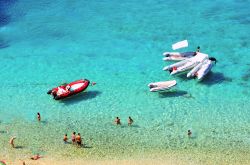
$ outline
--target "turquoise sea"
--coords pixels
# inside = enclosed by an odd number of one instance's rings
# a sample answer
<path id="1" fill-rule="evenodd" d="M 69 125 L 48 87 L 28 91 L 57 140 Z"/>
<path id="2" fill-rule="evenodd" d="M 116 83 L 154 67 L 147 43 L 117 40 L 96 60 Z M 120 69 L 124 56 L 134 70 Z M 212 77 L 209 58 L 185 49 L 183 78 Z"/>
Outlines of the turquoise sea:
<path id="1" fill-rule="evenodd" d="M 225 0 L 205 1 L 189 0 L 185 1 L 167 0 L 124 1 L 114 0 L 95 0 L 91 1 L 47 0 L 36 1 L 26 0 L 0 0 L 0 132 L 0 155 L 13 159 L 19 158 L 29 154 L 40 153 L 47 156 L 54 155 L 61 157 L 80 157 L 84 159 L 121 159 L 149 157 L 158 153 L 163 157 L 167 153 L 188 153 L 198 157 L 197 161 L 213 160 L 215 164 L 222 161 L 250 163 L 250 60 L 250 0 Z M 170 76 L 168 72 L 161 71 L 163 67 L 172 63 L 162 61 L 162 52 L 171 51 L 171 44 L 185 39 L 189 40 L 189 47 L 179 51 L 194 51 L 199 44 L 202 52 L 217 58 L 218 62 L 206 78 L 201 82 L 191 79 L 187 79 L 184 75 Z M 62 101 L 56 101 L 46 94 L 47 90 L 62 83 L 76 80 L 86 78 L 97 83 L 82 94 Z M 177 80 L 178 86 L 173 91 L 162 93 L 150 93 L 147 84 L 151 82 L 171 80 Z M 87 148 L 79 149 L 74 146 L 62 144 L 63 134 L 68 133 L 69 138 L 73 131 L 81 133 Z M 16 143 L 19 149 L 14 150 L 9 147 L 8 141 L 11 136 L 17 136 Z M 121 118 L 122 126 L 115 126 L 111 123 L 117 115 Z M 127 127 L 127 119 L 130 115 L 135 121 L 132 127 Z M 36 119 L 36 112 L 41 112 L 42 122 L 38 123 Z M 193 138 L 187 138 L 187 129 L 192 129 Z"/>

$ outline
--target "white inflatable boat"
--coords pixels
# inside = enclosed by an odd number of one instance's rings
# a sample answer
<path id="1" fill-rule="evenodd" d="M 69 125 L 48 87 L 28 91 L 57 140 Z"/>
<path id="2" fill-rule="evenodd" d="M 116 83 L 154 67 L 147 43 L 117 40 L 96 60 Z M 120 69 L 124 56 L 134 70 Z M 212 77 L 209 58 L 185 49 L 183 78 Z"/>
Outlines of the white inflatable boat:
<path id="1" fill-rule="evenodd" d="M 193 68 L 189 73 L 188 71 L 187 78 L 194 77 L 197 72 L 201 67 L 203 64 L 204 63 L 199 63 L 198 65 Z"/>
<path id="2" fill-rule="evenodd" d="M 196 55 L 198 53 L 194 52 L 182 52 L 184 53 L 176 52 L 165 52 L 164 51 L 163 56 L 166 56 L 162 59 L 165 61 L 169 61 L 171 60 L 175 61 L 179 61 L 190 58 Z"/>
<path id="3" fill-rule="evenodd" d="M 203 78 L 212 68 L 214 64 L 213 63 L 210 59 L 206 59 L 206 60 L 199 64 L 190 71 L 187 75 L 187 77 L 197 77 L 198 80 L 204 79 Z"/>
<path id="4" fill-rule="evenodd" d="M 211 60 L 207 59 L 207 60 L 203 62 L 203 64 L 199 70 L 197 71 L 195 75 L 197 78 L 199 80 L 203 79 L 206 74 L 207 76 L 207 74 L 212 68 L 214 64 L 213 63 Z"/>
<path id="5" fill-rule="evenodd" d="M 148 84 L 149 89 L 150 87 L 150 92 L 152 92 L 163 91 L 168 90 L 175 86 L 177 84 L 176 80 L 172 80 L 170 81 L 156 82 Z"/>
<path id="6" fill-rule="evenodd" d="M 201 53 L 197 53 L 197 55 L 193 57 L 176 63 L 165 67 L 164 66 L 163 70 L 169 70 L 171 74 L 171 75 L 181 72 L 191 69 L 198 65 L 200 63 L 207 59 L 208 59 L 208 55 L 206 54 Z"/>

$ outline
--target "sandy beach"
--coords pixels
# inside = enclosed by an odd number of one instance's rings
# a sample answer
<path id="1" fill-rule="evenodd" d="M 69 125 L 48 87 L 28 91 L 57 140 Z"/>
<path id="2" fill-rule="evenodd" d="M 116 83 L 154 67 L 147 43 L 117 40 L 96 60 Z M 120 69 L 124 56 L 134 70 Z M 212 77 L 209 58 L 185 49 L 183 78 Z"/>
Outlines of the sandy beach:
<path id="1" fill-rule="evenodd" d="M 141 157 L 139 156 L 135 156 L 132 158 L 122 159 L 103 159 L 99 158 L 95 159 L 88 158 L 56 157 L 52 158 L 49 154 L 38 160 L 30 160 L 26 155 L 24 160 L 20 157 L 16 157 L 11 159 L 9 156 L 4 155 L 2 156 L 0 155 L 1 158 L 6 161 L 7 165 L 11 164 L 14 165 L 22 165 L 22 160 L 26 161 L 26 165 L 66 165 L 70 164 L 83 165 L 114 165 L 118 164 L 125 165 L 153 165 L 151 164 L 160 165 L 209 165 L 213 164 L 226 165 L 232 164 L 233 165 L 249 165 L 250 161 L 249 153 L 245 151 L 238 152 L 232 151 L 228 151 L 230 152 L 225 151 L 220 153 L 209 151 L 205 152 L 197 150 L 193 150 L 184 152 L 177 151 L 172 153 L 154 152 L 148 155 L 146 154 Z"/>
<path id="2" fill-rule="evenodd" d="M 185 162 L 176 161 L 168 160 L 158 161 L 160 160 L 112 160 L 98 161 L 92 160 L 94 161 L 75 160 L 69 160 L 61 161 L 49 159 L 44 158 L 46 159 L 35 161 L 31 161 L 29 160 L 24 162 L 28 165 L 66 165 L 70 164 L 79 165 L 118 165 L 116 164 L 125 165 L 150 165 L 154 164 L 161 165 L 187 165 L 187 163 Z M 6 161 L 7 165 L 9 164 L 16 165 L 22 165 L 22 161 L 17 161 L 8 163 L 8 161 Z"/>
<path id="3" fill-rule="evenodd" d="M 76 161 L 56 161 L 48 160 L 45 160 L 41 161 L 34 162 L 30 161 L 27 161 L 26 164 L 33 165 L 66 165 L 70 164 L 81 165 L 113 165 L 117 164 L 126 165 L 148 165 L 156 163 L 160 165 L 171 164 L 176 164 L 178 165 L 178 163 L 170 162 L 158 162 L 158 163 L 154 161 L 144 161 L 146 160 L 140 161 L 127 161 L 129 160 L 123 161 Z M 14 162 L 13 165 L 18 165 L 22 164 L 22 161 L 18 161 L 20 162 Z M 181 163 L 180 165 L 182 165 Z"/>

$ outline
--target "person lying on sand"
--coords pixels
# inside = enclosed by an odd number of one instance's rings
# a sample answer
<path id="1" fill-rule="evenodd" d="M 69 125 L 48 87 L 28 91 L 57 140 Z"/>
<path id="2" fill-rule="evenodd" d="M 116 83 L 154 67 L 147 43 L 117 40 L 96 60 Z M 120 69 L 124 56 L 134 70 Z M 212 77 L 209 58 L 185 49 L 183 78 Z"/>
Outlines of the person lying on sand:
<path id="1" fill-rule="evenodd" d="M 31 157 L 32 160 L 39 160 L 37 159 L 42 158 L 42 156 L 41 156 L 38 154 Z"/>
<path id="2" fill-rule="evenodd" d="M 0 164 L 6 165 L 5 161 L 0 161 Z"/>

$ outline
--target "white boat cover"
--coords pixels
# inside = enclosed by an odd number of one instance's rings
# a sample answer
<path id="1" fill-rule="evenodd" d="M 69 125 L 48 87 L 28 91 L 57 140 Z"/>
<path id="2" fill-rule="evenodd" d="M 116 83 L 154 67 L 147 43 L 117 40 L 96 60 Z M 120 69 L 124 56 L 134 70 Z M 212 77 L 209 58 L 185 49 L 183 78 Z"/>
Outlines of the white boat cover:
<path id="1" fill-rule="evenodd" d="M 178 42 L 172 45 L 172 49 L 174 50 L 186 47 L 188 47 L 188 41 L 187 40 L 183 40 L 183 41 Z"/>
<path id="2" fill-rule="evenodd" d="M 85 84 L 83 83 L 79 83 L 75 84 L 71 86 L 71 90 L 75 90 L 83 86 Z"/>

